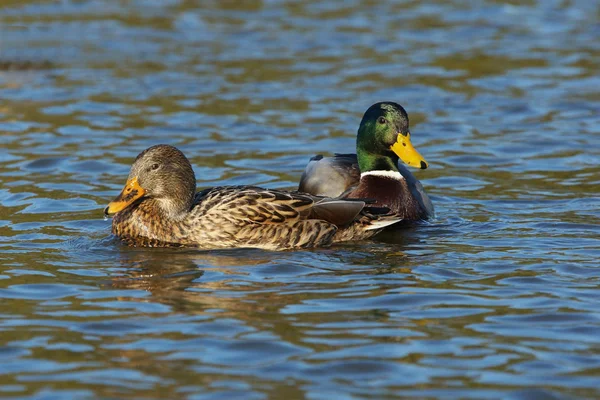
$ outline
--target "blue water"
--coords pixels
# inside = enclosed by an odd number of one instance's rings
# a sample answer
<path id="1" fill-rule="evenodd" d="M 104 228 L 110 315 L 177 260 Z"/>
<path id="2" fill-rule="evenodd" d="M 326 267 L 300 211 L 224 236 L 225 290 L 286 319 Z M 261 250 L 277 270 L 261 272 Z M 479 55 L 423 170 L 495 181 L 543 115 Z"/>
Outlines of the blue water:
<path id="1" fill-rule="evenodd" d="M 0 397 L 41 399 L 68 398 L 280 398 L 567 399 L 600 397 L 600 180 L 600 31 L 598 2 L 417 2 L 213 1 L 198 2 L 7 2 L 0 19 Z M 103 220 L 102 209 L 122 188 L 135 155 L 152 144 L 167 143 L 180 147 L 192 161 L 200 188 L 220 184 L 258 184 L 266 187 L 294 189 L 308 159 L 316 153 L 352 152 L 359 120 L 368 106 L 380 100 L 400 102 L 410 114 L 412 141 L 431 166 L 416 173 L 435 203 L 437 216 L 432 222 L 366 241 L 300 252 L 129 249 L 110 237 L 110 221 Z"/>

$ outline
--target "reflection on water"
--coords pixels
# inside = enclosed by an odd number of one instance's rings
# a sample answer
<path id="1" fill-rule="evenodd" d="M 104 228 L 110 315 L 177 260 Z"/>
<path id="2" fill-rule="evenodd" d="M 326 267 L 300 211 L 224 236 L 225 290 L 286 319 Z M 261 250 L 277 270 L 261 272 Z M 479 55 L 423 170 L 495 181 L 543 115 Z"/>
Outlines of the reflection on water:
<path id="1" fill-rule="evenodd" d="M 390 2 L 296 2 L 285 0 L 273 2 L 60 2 L 5 2 L 0 25 L 0 248 L 0 354 L 1 394 L 11 397 L 262 398 L 530 398 L 597 397 L 600 361 L 598 298 L 600 134 L 597 17 L 600 10 L 595 2 Z M 132 160 L 142 149 L 157 143 L 174 144 L 191 157 L 201 187 L 217 184 L 256 184 L 293 189 L 310 155 L 352 151 L 360 117 L 369 104 L 384 100 L 400 102 L 409 112 L 414 143 L 431 164 L 428 170 L 416 172 L 436 204 L 437 218 L 430 223 L 379 236 L 376 240 L 310 251 L 276 253 L 252 250 L 201 252 L 182 249 L 129 249 L 112 239 L 101 209 L 122 187 Z"/>

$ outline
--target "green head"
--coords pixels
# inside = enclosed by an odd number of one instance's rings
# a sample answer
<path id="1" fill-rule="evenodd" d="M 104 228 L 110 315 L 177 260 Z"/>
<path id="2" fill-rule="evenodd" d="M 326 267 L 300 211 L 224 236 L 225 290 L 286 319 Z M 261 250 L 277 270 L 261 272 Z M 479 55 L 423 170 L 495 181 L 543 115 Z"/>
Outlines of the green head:
<path id="1" fill-rule="evenodd" d="M 365 112 L 359 127 L 357 139 L 357 153 L 359 165 L 361 172 L 380 170 L 398 171 L 397 164 L 399 158 L 408 165 L 423 169 L 427 168 L 428 164 L 412 145 L 410 141 L 409 118 L 403 107 L 396 103 L 390 102 L 381 102 L 373 105 Z"/>

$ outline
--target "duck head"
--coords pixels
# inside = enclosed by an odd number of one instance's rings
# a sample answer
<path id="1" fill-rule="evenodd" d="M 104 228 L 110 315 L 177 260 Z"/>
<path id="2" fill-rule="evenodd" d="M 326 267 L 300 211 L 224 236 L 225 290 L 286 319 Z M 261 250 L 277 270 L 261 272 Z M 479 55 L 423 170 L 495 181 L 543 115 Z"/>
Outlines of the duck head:
<path id="1" fill-rule="evenodd" d="M 388 170 L 397 171 L 398 158 L 408 165 L 417 168 L 426 169 L 429 165 L 413 146 L 410 140 L 409 119 L 407 114 L 403 107 L 396 103 L 390 102 L 381 102 L 373 105 L 366 111 L 361 121 L 357 138 L 357 153 L 361 172 L 380 170 Z"/>
<path id="2" fill-rule="evenodd" d="M 168 217 L 175 219 L 189 211 L 192 205 L 196 188 L 196 179 L 191 164 L 181 151 L 171 145 L 155 145 L 145 150 L 138 155 L 132 166 L 125 186 L 121 192 L 104 210 L 105 215 L 113 215 L 136 205 L 145 200 L 153 200 L 159 209 Z"/>

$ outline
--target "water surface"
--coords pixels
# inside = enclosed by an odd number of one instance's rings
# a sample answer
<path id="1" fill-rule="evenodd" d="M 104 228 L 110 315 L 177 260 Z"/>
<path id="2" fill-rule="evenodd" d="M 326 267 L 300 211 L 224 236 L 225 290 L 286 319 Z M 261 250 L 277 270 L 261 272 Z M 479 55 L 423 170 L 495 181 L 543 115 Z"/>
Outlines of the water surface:
<path id="1" fill-rule="evenodd" d="M 491 398 L 495 399 L 600 398 L 600 239 L 600 88 L 599 4 L 585 1 L 386 2 L 250 1 L 249 2 L 124 1 L 7 2 L 0 17 L 0 303 L 0 395 L 16 398 L 337 398 Z M 152 144 L 167 143 L 180 147 L 193 163 L 200 188 L 218 184 L 250 184 L 293 189 L 310 155 L 352 151 L 361 114 L 375 101 L 399 101 L 409 113 L 414 144 L 431 164 L 428 170 L 415 172 L 436 204 L 437 218 L 430 223 L 379 237 L 372 241 L 339 245 L 326 249 L 291 252 L 128 249 L 111 238 L 101 210 L 120 191 L 135 155 Z"/>

